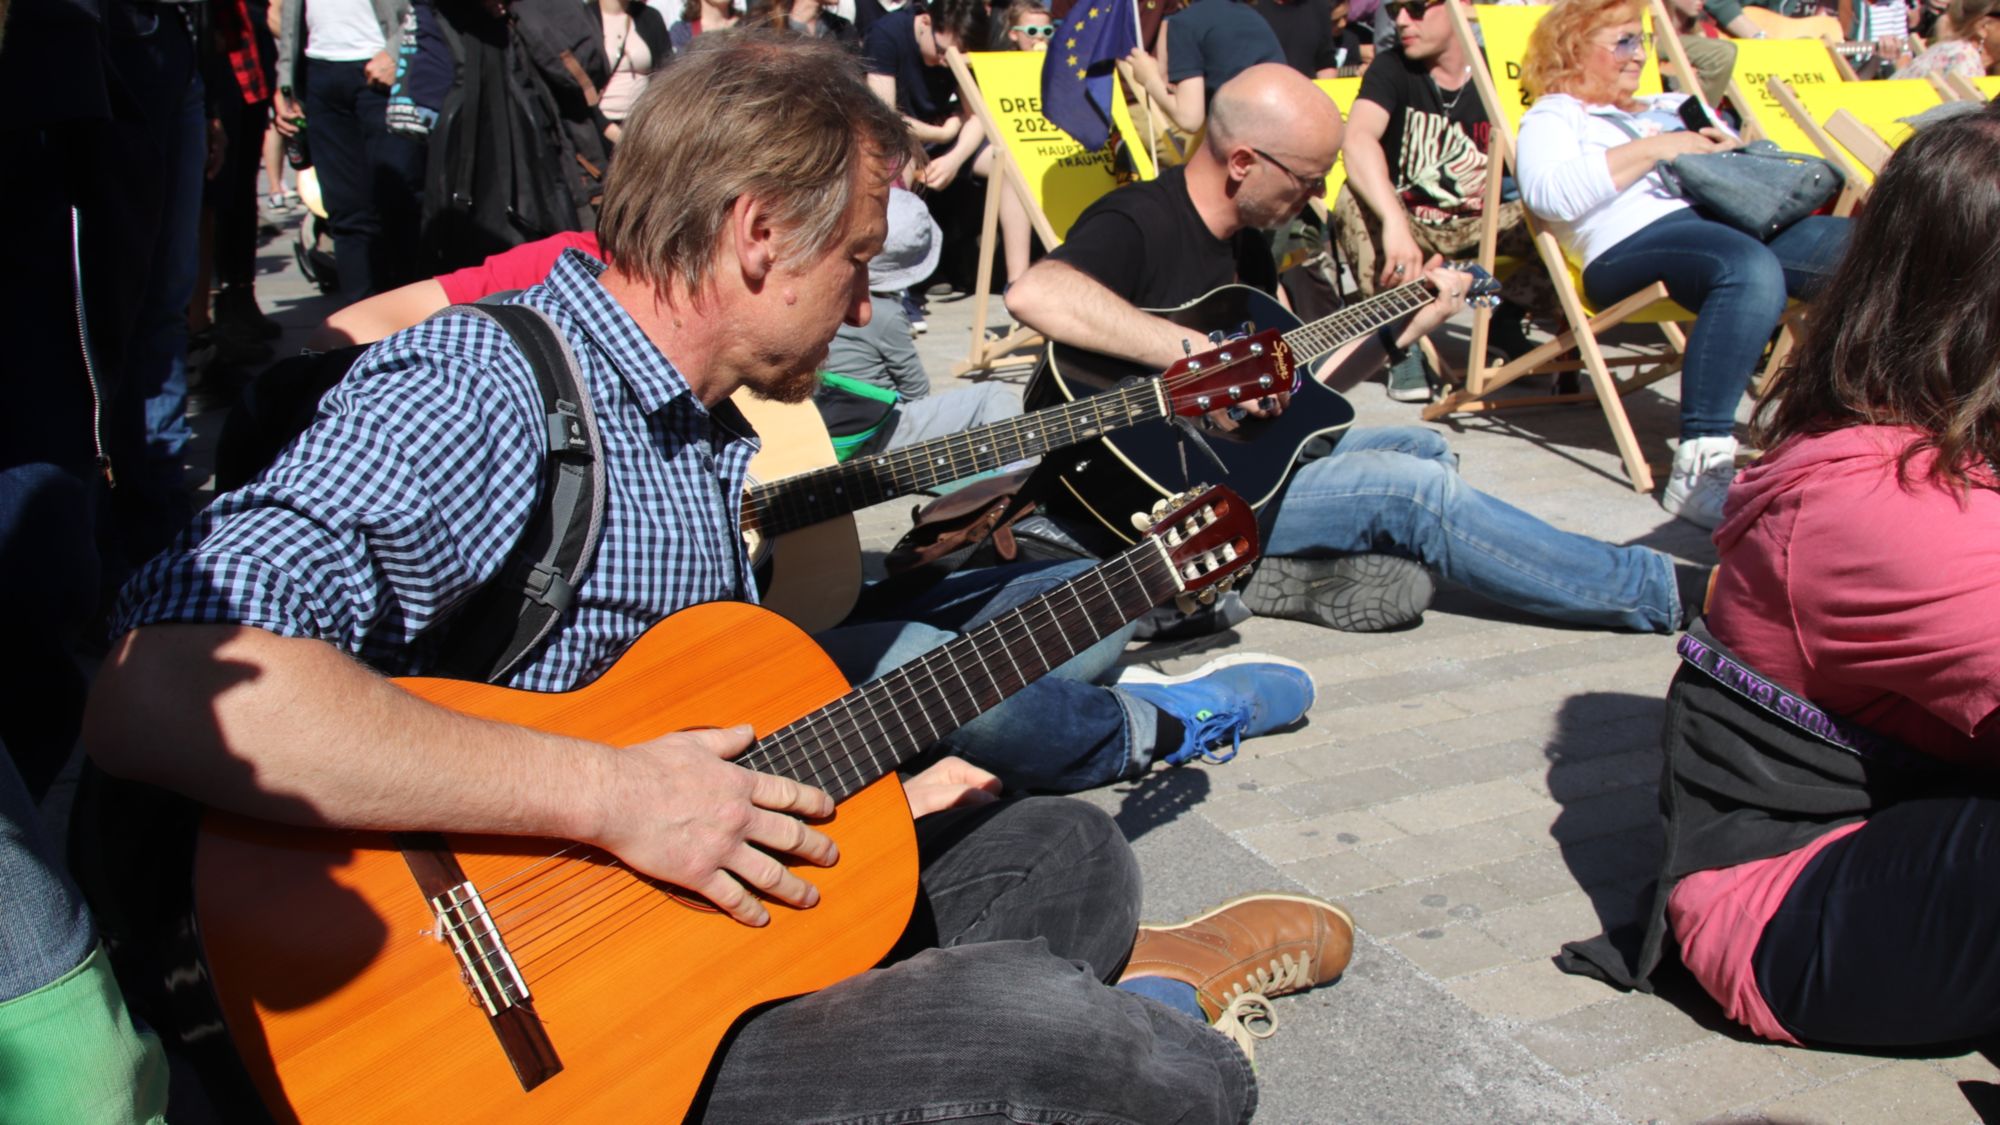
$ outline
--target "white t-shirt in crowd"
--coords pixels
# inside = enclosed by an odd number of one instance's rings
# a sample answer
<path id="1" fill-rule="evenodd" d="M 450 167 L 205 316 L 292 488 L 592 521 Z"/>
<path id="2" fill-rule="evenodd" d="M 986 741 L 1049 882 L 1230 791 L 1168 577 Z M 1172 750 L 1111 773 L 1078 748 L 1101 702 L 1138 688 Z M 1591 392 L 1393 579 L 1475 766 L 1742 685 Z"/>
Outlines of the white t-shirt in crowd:
<path id="1" fill-rule="evenodd" d="M 305 0 L 304 17 L 306 29 L 305 56 L 310 59 L 345 62 L 369 60 L 387 47 L 371 0 Z"/>

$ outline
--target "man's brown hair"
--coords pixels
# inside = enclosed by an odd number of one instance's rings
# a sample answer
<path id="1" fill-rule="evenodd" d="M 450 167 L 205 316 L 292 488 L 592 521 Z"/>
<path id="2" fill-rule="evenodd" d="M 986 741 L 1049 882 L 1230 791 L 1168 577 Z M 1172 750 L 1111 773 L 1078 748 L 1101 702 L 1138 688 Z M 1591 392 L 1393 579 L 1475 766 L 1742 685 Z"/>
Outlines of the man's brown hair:
<path id="1" fill-rule="evenodd" d="M 661 289 L 675 280 L 692 292 L 701 288 L 713 268 L 716 247 L 735 201 L 747 195 L 765 202 L 776 225 L 790 231 L 783 253 L 817 258 L 842 236 L 859 160 L 880 160 L 891 174 L 904 160 L 910 137 L 899 115 L 867 87 L 858 58 L 838 46 L 762 29 L 738 28 L 701 37 L 652 78 L 626 123 L 607 181 L 597 229 L 601 250 L 621 271 Z"/>

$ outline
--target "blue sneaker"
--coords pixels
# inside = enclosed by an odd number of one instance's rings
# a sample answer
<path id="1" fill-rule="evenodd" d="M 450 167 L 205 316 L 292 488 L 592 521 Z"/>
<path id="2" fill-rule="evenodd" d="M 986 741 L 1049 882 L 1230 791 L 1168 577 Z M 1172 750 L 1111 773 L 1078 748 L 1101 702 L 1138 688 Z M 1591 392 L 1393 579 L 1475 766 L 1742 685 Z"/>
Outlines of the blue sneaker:
<path id="1" fill-rule="evenodd" d="M 1186 731 L 1181 745 L 1158 760 L 1178 766 L 1198 756 L 1214 764 L 1234 758 L 1244 737 L 1256 737 L 1299 720 L 1312 706 L 1316 692 L 1314 681 L 1302 664 L 1274 656 L 1254 652 L 1221 657 L 1185 674 L 1170 676 L 1137 666 L 1125 667 L 1113 684 L 1178 719 Z M 1230 744 L 1226 752 L 1219 748 L 1224 740 Z"/>

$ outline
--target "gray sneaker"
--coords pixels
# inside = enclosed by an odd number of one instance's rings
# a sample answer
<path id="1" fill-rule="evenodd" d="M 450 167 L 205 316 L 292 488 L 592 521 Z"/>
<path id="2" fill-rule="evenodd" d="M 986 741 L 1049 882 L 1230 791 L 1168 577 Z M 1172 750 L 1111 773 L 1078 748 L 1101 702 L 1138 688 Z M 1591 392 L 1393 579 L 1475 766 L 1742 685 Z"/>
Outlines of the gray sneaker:
<path id="1" fill-rule="evenodd" d="M 1390 365 L 1386 376 L 1387 396 L 1394 401 L 1420 403 L 1432 401 L 1433 395 L 1433 380 L 1420 347 L 1412 346 L 1403 357 Z"/>
<path id="2" fill-rule="evenodd" d="M 1331 558 L 1267 556 L 1258 565 L 1242 593 L 1243 602 L 1257 615 L 1312 621 L 1337 630 L 1355 632 L 1381 632 L 1415 623 L 1434 598 L 1436 584 L 1425 567 L 1413 560 L 1389 554 L 1358 554 Z"/>

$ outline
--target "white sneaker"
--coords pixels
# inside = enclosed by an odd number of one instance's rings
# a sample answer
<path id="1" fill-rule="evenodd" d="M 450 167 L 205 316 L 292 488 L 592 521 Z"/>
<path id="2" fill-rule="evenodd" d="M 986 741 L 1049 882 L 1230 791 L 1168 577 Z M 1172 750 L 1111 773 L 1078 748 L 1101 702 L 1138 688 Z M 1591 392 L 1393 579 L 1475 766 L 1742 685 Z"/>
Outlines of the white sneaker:
<path id="1" fill-rule="evenodd" d="M 1735 457 L 1739 444 L 1731 436 L 1711 436 L 1683 440 L 1676 452 L 1670 477 L 1662 499 L 1662 506 L 1668 513 L 1707 529 L 1715 528 L 1722 520 L 1726 493 L 1736 474 Z"/>

